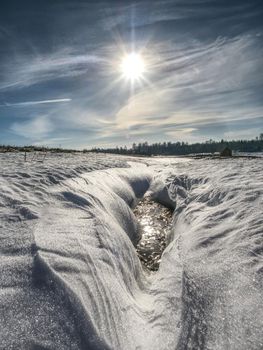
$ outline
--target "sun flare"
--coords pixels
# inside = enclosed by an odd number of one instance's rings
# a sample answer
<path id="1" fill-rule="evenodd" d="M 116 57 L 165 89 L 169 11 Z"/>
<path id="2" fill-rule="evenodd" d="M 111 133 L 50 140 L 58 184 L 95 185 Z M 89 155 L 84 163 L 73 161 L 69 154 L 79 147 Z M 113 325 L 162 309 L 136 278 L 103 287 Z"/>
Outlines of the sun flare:
<path id="1" fill-rule="evenodd" d="M 121 71 L 124 77 L 130 80 L 135 80 L 141 78 L 145 70 L 145 64 L 143 59 L 140 54 L 136 53 L 130 53 L 123 58 L 121 64 Z"/>

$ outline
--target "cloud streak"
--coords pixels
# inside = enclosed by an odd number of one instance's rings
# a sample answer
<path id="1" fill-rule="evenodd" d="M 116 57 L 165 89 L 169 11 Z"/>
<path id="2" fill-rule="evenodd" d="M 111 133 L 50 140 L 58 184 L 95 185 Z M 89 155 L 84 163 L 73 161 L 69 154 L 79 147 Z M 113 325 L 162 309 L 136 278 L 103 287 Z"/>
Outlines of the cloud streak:
<path id="1" fill-rule="evenodd" d="M 103 63 L 106 60 L 94 54 L 80 54 L 71 49 L 67 48 L 50 54 L 41 55 L 37 54 L 29 58 L 22 55 L 16 58 L 13 62 L 9 62 L 6 70 L 3 74 L 2 82 L 0 84 L 0 91 L 9 90 L 27 87 L 56 79 L 70 78 L 81 76 L 91 70 L 94 65 Z"/>
<path id="2" fill-rule="evenodd" d="M 43 100 L 37 101 L 30 101 L 14 103 L 5 103 L 0 105 L 0 107 L 24 107 L 33 106 L 41 104 L 47 104 L 58 103 L 69 102 L 73 100 L 69 98 L 62 98 L 60 99 Z"/>

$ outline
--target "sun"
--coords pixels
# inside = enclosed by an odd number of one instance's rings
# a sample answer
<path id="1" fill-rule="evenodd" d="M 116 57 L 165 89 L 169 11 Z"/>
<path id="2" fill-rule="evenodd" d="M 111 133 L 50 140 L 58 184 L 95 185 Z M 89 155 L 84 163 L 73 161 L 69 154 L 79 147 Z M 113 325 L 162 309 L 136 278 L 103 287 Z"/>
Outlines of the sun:
<path id="1" fill-rule="evenodd" d="M 145 72 L 145 65 L 144 61 L 142 57 L 139 53 L 130 53 L 125 56 L 122 60 L 121 65 L 121 71 L 124 77 L 130 80 L 136 80 L 142 77 L 144 72 Z"/>

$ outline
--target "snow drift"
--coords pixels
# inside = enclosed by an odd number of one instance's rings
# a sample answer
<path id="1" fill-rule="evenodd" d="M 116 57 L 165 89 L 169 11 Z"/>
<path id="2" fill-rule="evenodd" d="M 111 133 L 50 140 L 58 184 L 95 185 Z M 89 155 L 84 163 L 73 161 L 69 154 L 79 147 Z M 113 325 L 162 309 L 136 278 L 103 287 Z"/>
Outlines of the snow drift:
<path id="1" fill-rule="evenodd" d="M 12 161 L 6 156 L 1 156 L 2 168 L 0 203 L 1 207 L 1 276 L 0 280 L 1 330 L 1 349 L 112 349 L 116 350 L 143 349 L 260 349 L 263 345 L 262 333 L 263 321 L 262 282 L 263 265 L 262 258 L 263 245 L 262 240 L 262 164 L 255 160 L 195 160 L 184 162 L 174 159 L 147 159 L 147 167 L 143 164 L 145 160 L 127 163 L 123 157 L 89 155 L 74 157 L 48 158 L 46 163 L 24 164 L 15 155 Z M 145 194 L 164 204 L 175 208 L 173 228 L 168 246 L 164 252 L 159 271 L 150 275 L 143 270 L 134 247 L 139 238 L 139 231 L 132 209 L 138 200 Z"/>

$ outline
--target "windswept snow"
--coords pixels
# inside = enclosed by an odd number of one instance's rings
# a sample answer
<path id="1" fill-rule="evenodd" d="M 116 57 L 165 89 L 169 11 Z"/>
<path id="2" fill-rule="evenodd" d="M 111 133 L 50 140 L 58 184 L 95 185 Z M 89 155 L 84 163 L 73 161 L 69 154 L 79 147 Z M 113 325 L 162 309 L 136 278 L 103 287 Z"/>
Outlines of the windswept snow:
<path id="1" fill-rule="evenodd" d="M 263 251 L 263 218 L 262 213 L 263 163 L 260 159 L 190 160 L 171 158 L 130 158 L 105 155 L 49 155 L 44 163 L 23 161 L 21 154 L 0 154 L 1 170 L 0 214 L 1 219 L 0 336 L 0 349 L 7 349 L 164 350 L 181 349 L 263 349 L 263 301 L 262 297 Z M 132 210 L 143 195 L 148 195 L 155 200 L 174 208 L 173 223 L 168 245 L 163 254 L 159 270 L 151 275 L 145 273 L 136 252 L 135 243 L 139 240 L 140 231 Z"/>

